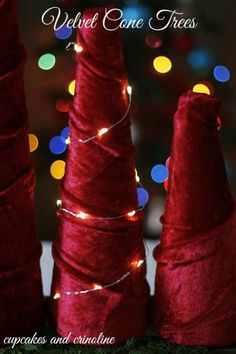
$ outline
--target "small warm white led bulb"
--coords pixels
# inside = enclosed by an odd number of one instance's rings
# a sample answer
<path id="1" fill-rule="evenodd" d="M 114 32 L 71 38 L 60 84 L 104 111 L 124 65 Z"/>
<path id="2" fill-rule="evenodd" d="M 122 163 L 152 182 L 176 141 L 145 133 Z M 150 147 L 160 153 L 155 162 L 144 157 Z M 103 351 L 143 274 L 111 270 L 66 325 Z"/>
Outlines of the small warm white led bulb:
<path id="1" fill-rule="evenodd" d="M 60 293 L 56 293 L 53 298 L 55 300 L 60 298 Z"/>
<path id="2" fill-rule="evenodd" d="M 58 207 L 61 207 L 62 203 L 62 201 L 58 199 L 56 203 Z"/>
<path id="3" fill-rule="evenodd" d="M 71 141 L 69 136 L 65 141 L 65 144 L 69 145 Z"/>
<path id="4" fill-rule="evenodd" d="M 139 183 L 140 181 L 140 176 L 139 178 L 138 173 L 136 169 L 135 170 L 135 174 L 136 182 Z"/>
<path id="5" fill-rule="evenodd" d="M 108 132 L 108 128 L 103 128 L 98 131 L 98 136 L 101 136 L 107 133 Z"/>
<path id="6" fill-rule="evenodd" d="M 81 211 L 75 216 L 78 218 L 83 219 L 87 219 L 88 218 L 88 214 L 85 213 Z"/>
<path id="7" fill-rule="evenodd" d="M 83 48 L 80 44 L 76 43 L 74 45 L 74 49 L 76 52 L 77 53 L 81 53 L 83 50 Z"/>
<path id="8" fill-rule="evenodd" d="M 131 217 L 135 215 L 136 213 L 136 211 L 134 210 L 132 211 L 128 213 L 127 212 L 127 216 Z"/>
<path id="9" fill-rule="evenodd" d="M 97 284 L 95 284 L 93 288 L 94 290 L 98 290 L 102 289 L 102 286 L 101 286 Z"/>
<path id="10" fill-rule="evenodd" d="M 137 263 L 137 268 L 141 267 L 144 262 L 144 260 L 139 260 Z"/>
<path id="11" fill-rule="evenodd" d="M 127 92 L 130 96 L 132 93 L 132 88 L 129 84 L 127 87 Z"/>

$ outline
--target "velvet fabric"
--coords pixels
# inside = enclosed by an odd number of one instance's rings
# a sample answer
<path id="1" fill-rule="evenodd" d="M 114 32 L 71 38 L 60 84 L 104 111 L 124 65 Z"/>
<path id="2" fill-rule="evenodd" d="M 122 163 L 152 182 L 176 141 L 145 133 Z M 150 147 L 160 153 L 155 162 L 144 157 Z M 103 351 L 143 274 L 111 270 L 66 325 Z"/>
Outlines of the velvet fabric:
<path id="1" fill-rule="evenodd" d="M 220 102 L 216 97 L 189 92 L 180 98 L 177 112 L 174 117 L 174 132 L 170 164 L 170 171 L 168 192 L 164 216 L 162 217 L 163 229 L 160 245 L 154 250 L 154 256 L 157 261 L 156 288 L 156 293 L 154 301 L 154 326 L 166 340 L 186 345 L 225 346 L 236 342 L 236 235 L 236 216 L 234 202 L 229 190 L 221 149 L 217 127 L 217 118 Z"/>
<path id="2" fill-rule="evenodd" d="M 23 79 L 25 54 L 19 39 L 16 0 L 2 0 L 0 4 L 0 41 L 1 45 L 0 58 L 0 162 L 1 169 L 0 180 L 0 209 L 1 213 L 0 224 L 0 344 L 6 336 L 24 336 L 33 334 L 41 323 L 42 317 L 42 294 L 41 277 L 39 265 L 39 258 L 41 254 L 41 246 L 36 237 L 34 210 L 34 189 L 35 185 L 34 170 L 29 150 L 28 133 L 28 123 L 24 92 Z"/>
<path id="3" fill-rule="evenodd" d="M 129 117 L 106 134 L 85 144 L 78 141 L 96 135 L 99 129 L 110 126 L 121 119 L 128 107 L 127 83 L 120 34 L 118 30 L 109 32 L 102 27 L 102 19 L 105 11 L 104 7 L 87 9 L 83 16 L 84 19 L 92 18 L 95 13 L 99 14 L 97 26 L 91 29 L 82 28 L 78 34 L 78 41 L 83 47 L 83 52 L 77 54 L 78 64 L 76 74 L 76 90 L 73 106 L 70 113 L 70 142 L 65 176 L 61 184 L 60 193 L 64 207 L 75 212 L 83 211 L 91 216 L 100 217 L 110 217 L 122 215 L 138 208 L 136 188 L 134 157 L 135 151 L 131 141 Z M 138 212 L 134 217 L 124 217 L 116 220 L 80 219 L 60 211 L 59 233 L 53 245 L 53 252 L 55 263 L 52 290 L 52 296 L 60 292 L 60 298 L 51 301 L 51 317 L 57 332 L 62 336 L 67 336 L 71 332 L 70 341 L 79 336 L 98 337 L 101 332 L 107 337 L 115 337 L 115 344 L 133 337 L 138 337 L 144 333 L 147 322 L 147 307 L 149 288 L 145 278 L 146 268 L 145 263 L 120 283 L 106 289 L 79 295 L 67 295 L 63 292 L 92 289 L 96 283 L 101 287 L 114 282 L 133 269 L 133 262 L 145 258 L 141 229 L 142 212 Z M 111 26 L 117 26 L 117 22 L 110 22 Z"/>

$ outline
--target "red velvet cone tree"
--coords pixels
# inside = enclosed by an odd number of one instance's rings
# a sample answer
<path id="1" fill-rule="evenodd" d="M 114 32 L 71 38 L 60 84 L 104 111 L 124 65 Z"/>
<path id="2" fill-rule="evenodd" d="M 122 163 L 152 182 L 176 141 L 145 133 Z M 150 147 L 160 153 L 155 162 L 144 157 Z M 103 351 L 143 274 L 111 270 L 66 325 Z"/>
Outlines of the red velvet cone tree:
<path id="1" fill-rule="evenodd" d="M 217 98 L 203 94 L 189 92 L 180 98 L 178 109 L 174 118 L 174 135 L 171 155 L 169 184 L 164 216 L 162 217 L 163 231 L 160 245 L 154 250 L 154 256 L 157 260 L 156 293 L 154 305 L 154 323 L 156 328 L 165 339 L 181 344 L 190 345 L 222 346 L 236 342 L 235 328 L 236 324 L 236 226 L 234 203 L 229 190 L 221 149 L 217 127 L 217 117 L 220 103 Z"/>
<path id="2" fill-rule="evenodd" d="M 41 322 L 42 316 L 42 291 L 39 258 L 41 254 L 41 246 L 36 237 L 34 210 L 34 170 L 29 150 L 28 133 L 28 124 L 23 82 L 23 74 L 25 58 L 25 54 L 19 39 L 16 0 L 2 0 L 0 4 L 0 40 L 1 46 L 0 59 L 0 163 L 2 170 L 0 176 L 0 207 L 1 211 L 0 226 L 0 247 L 1 251 L 0 260 L 0 341 L 6 336 L 28 335 L 34 332 Z"/>
<path id="3" fill-rule="evenodd" d="M 135 152 L 131 142 L 130 123 L 127 112 L 129 101 L 120 34 L 118 30 L 112 31 L 105 30 L 102 24 L 102 19 L 105 13 L 104 6 L 87 10 L 82 19 L 91 19 L 95 13 L 99 13 L 97 27 L 88 29 L 82 28 L 78 35 L 78 43 L 84 50 L 78 54 L 78 65 L 76 75 L 76 90 L 73 106 L 70 113 L 70 143 L 65 176 L 60 191 L 62 202 L 60 213 L 60 221 L 59 234 L 53 246 L 55 264 L 52 291 L 51 315 L 55 327 L 60 336 L 67 336 L 70 331 L 72 340 L 79 336 L 98 337 L 101 332 L 107 337 L 115 337 L 117 343 L 129 338 L 142 335 L 146 327 L 149 289 L 145 277 L 145 254 L 141 231 L 141 211 L 134 212 L 138 207 L 136 189 L 134 157 Z M 109 21 L 112 29 L 118 25 L 117 21 Z M 108 131 L 106 129 L 119 121 L 125 117 L 121 122 Z M 99 136 L 86 142 L 88 138 L 96 136 L 100 131 Z M 68 292 L 79 292 L 79 294 L 65 294 Z"/>

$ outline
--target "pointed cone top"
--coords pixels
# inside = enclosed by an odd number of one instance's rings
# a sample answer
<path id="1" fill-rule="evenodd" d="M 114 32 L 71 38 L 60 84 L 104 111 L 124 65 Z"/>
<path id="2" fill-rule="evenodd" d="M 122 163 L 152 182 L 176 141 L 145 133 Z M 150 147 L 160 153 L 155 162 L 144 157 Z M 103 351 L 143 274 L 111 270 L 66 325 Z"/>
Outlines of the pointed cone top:
<path id="1" fill-rule="evenodd" d="M 75 118 L 77 127 L 83 125 L 82 129 L 87 131 L 88 136 L 102 128 L 109 126 L 118 122 L 126 112 L 128 104 L 127 83 L 127 76 L 124 65 L 124 58 L 119 26 L 120 22 L 117 18 L 121 15 L 116 9 L 109 13 L 110 20 L 106 20 L 106 26 L 103 22 L 107 12 L 114 9 L 111 6 L 107 7 L 99 7 L 87 9 L 82 16 L 83 26 L 78 32 L 77 43 L 82 49 L 77 54 L 78 64 L 76 74 L 76 91 L 74 99 L 74 109 L 79 116 L 83 117 L 83 121 Z M 124 124 L 129 131 L 129 120 L 125 119 L 116 129 L 116 131 L 123 128 Z M 86 24 L 93 24 L 93 27 L 86 28 Z M 105 26 L 113 30 L 109 31 Z M 85 123 L 89 124 L 86 127 Z"/>
<path id="2" fill-rule="evenodd" d="M 85 140 L 95 136 L 95 139 L 88 143 L 72 144 L 69 154 L 69 160 L 78 160 L 78 156 L 81 157 L 77 165 L 67 164 L 67 171 L 76 166 L 76 172 L 69 172 L 65 175 L 73 175 L 73 179 L 65 177 L 64 190 L 72 190 L 77 199 L 77 205 L 81 203 L 81 209 L 96 214 L 112 216 L 121 215 L 127 212 L 137 209 L 137 197 L 134 164 L 134 150 L 131 139 L 129 114 L 130 104 L 130 97 L 127 92 L 127 77 L 124 67 L 123 52 L 118 20 L 106 24 L 115 31 L 108 31 L 103 25 L 106 7 L 91 8 L 84 13 L 83 20 L 91 19 L 98 14 L 95 28 L 82 28 L 78 34 L 78 43 L 84 49 L 77 54 L 78 64 L 76 72 L 76 88 L 73 103 L 70 112 L 70 138 L 75 139 Z M 106 133 L 100 137 L 96 136 L 104 128 Z"/>
<path id="3" fill-rule="evenodd" d="M 204 94 L 198 94 L 191 91 L 180 98 L 177 111 L 174 117 L 174 133 L 172 147 L 170 167 L 169 188 L 163 220 L 164 225 L 163 242 L 169 244 L 176 240 L 183 240 L 199 233 L 208 231 L 224 222 L 229 215 L 232 209 L 232 198 L 230 194 L 220 143 L 217 127 L 217 117 L 220 105 L 220 101 L 215 97 Z"/>
<path id="4" fill-rule="evenodd" d="M 120 38 L 119 21 L 120 12 L 110 6 L 108 7 L 99 7 L 88 9 L 84 12 L 82 19 L 84 24 L 88 21 L 94 21 L 92 27 L 86 28 L 84 25 L 78 33 L 78 43 L 81 44 L 85 51 L 91 58 L 97 62 L 99 71 L 99 64 L 105 64 L 109 75 L 111 70 L 116 70 L 115 74 L 119 76 L 123 74 L 124 68 L 123 50 Z M 104 19 L 108 16 L 106 20 Z"/>

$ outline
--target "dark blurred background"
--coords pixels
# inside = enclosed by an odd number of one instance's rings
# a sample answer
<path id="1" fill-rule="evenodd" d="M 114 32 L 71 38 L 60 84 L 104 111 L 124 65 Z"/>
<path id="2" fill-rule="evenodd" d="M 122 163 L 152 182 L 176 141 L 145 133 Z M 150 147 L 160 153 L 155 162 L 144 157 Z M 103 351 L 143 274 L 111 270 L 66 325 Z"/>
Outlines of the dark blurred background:
<path id="1" fill-rule="evenodd" d="M 192 89 L 195 84 L 202 83 L 223 100 L 220 116 L 222 123 L 220 132 L 228 177 L 233 193 L 236 194 L 235 176 L 236 172 L 236 99 L 235 89 L 236 67 L 236 52 L 235 43 L 236 23 L 235 18 L 236 2 L 232 0 L 225 2 L 209 0 L 201 1 L 194 0 L 158 1 L 125 0 L 127 1 L 112 1 L 116 6 L 123 9 L 125 19 L 141 17 L 145 19 L 154 16 L 159 9 L 176 9 L 183 13 L 185 18 L 196 17 L 199 24 L 195 30 L 170 29 L 159 32 L 152 31 L 146 26 L 142 29 L 123 30 L 126 65 L 130 81 L 133 88 L 132 121 L 132 134 L 134 143 L 137 149 L 137 170 L 145 190 L 139 190 L 140 203 L 149 196 L 144 227 L 144 233 L 147 238 L 159 238 L 161 226 L 158 219 L 163 211 L 167 183 L 156 183 L 152 178 L 151 171 L 155 165 L 165 165 L 170 153 L 172 133 L 172 118 L 176 108 L 178 98 L 185 90 Z M 30 132 L 38 138 L 38 148 L 36 138 L 31 135 L 32 152 L 37 171 L 36 207 L 39 237 L 43 240 L 52 240 L 57 233 L 56 201 L 58 197 L 58 179 L 53 178 L 49 170 L 55 160 L 66 160 L 66 152 L 60 153 L 65 150 L 62 136 L 62 143 L 58 142 L 62 129 L 68 125 L 68 105 L 73 97 L 68 91 L 68 86 L 75 77 L 75 56 L 73 51 L 66 51 L 66 45 L 75 40 L 75 29 L 71 35 L 67 30 L 55 32 L 51 26 L 44 26 L 41 21 L 41 16 L 46 9 L 52 6 L 58 6 L 75 18 L 76 13 L 89 6 L 108 4 L 112 2 L 99 1 L 53 0 L 20 0 L 20 19 L 22 36 L 28 55 L 25 82 L 30 123 Z M 162 74 L 155 70 L 153 63 L 154 59 L 160 56 L 168 57 L 173 65 L 169 72 Z M 219 68 L 218 75 L 214 74 L 214 67 L 224 66 Z M 160 180 L 165 170 L 159 169 Z M 230 73 L 230 80 L 226 77 Z"/>

